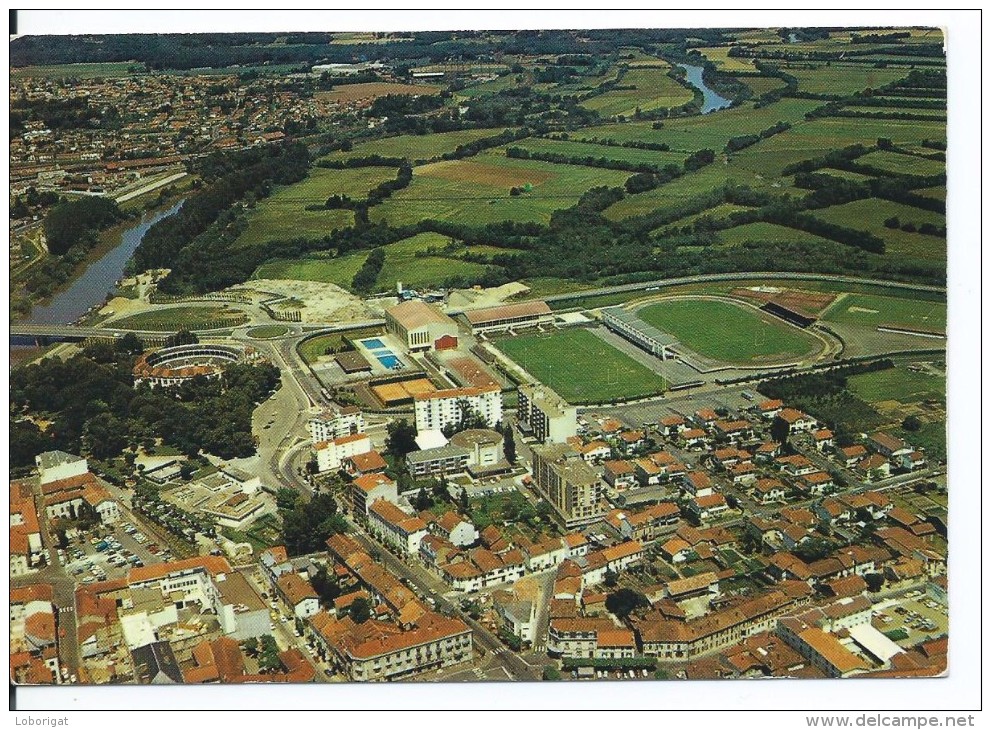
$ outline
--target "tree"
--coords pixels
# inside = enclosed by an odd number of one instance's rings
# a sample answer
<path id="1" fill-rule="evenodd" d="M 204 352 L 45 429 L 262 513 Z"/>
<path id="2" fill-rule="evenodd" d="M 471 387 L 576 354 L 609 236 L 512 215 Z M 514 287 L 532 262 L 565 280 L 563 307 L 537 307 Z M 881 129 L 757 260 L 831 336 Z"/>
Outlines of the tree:
<path id="1" fill-rule="evenodd" d="M 503 434 L 504 438 L 504 454 L 508 463 L 515 465 L 517 458 L 516 446 L 512 424 L 506 423 Z"/>
<path id="2" fill-rule="evenodd" d="M 459 507 L 462 513 L 463 514 L 467 514 L 469 510 L 470 505 L 468 495 L 465 487 L 462 487 L 459 496 Z"/>
<path id="3" fill-rule="evenodd" d="M 426 490 L 425 487 L 421 486 L 414 499 L 414 507 L 417 511 L 421 511 L 429 509 L 432 506 L 433 502 Z"/>
<path id="4" fill-rule="evenodd" d="M 869 591 L 876 593 L 880 591 L 885 581 L 883 574 L 877 573 L 868 573 L 863 576 Z"/>
<path id="5" fill-rule="evenodd" d="M 369 619 L 371 615 L 371 609 L 369 601 L 362 597 L 357 597 L 350 605 L 348 609 L 349 615 L 353 621 L 357 624 L 363 623 Z"/>
<path id="6" fill-rule="evenodd" d="M 611 588 L 616 586 L 618 581 L 618 574 L 610 569 L 607 569 L 604 575 L 604 582 L 606 586 Z"/>
<path id="7" fill-rule="evenodd" d="M 164 345 L 168 347 L 184 345 L 197 344 L 199 343 L 199 339 L 197 335 L 183 328 L 179 330 L 176 334 L 165 338 Z"/>
<path id="8" fill-rule="evenodd" d="M 397 460 L 402 459 L 409 453 L 418 449 L 415 441 L 416 433 L 415 427 L 406 419 L 391 422 L 387 426 L 387 430 L 386 449 L 388 453 L 396 457 Z"/>
<path id="9" fill-rule="evenodd" d="M 771 437 L 776 441 L 783 444 L 787 442 L 790 431 L 789 424 L 777 416 L 773 421 L 771 426 L 770 433 Z"/>
<path id="10" fill-rule="evenodd" d="M 833 546 L 831 542 L 822 538 L 813 537 L 806 540 L 794 548 L 792 552 L 804 562 L 808 564 L 828 557 L 833 551 Z"/>
<path id="11" fill-rule="evenodd" d="M 325 565 L 320 565 L 311 579 L 311 583 L 319 598 L 321 604 L 328 607 L 332 605 L 334 600 L 341 595 L 341 590 L 335 578 L 331 576 Z"/>
<path id="12" fill-rule="evenodd" d="M 129 332 L 117 341 L 116 348 L 118 351 L 133 355 L 140 354 L 144 349 L 144 342 L 134 334 Z"/>
<path id="13" fill-rule="evenodd" d="M 917 416 L 911 415 L 905 418 L 902 423 L 902 428 L 907 431 L 912 432 L 918 432 L 922 427 L 922 421 Z"/>
<path id="14" fill-rule="evenodd" d="M 559 681 L 562 677 L 561 672 L 555 667 L 546 665 L 542 671 L 542 678 L 546 681 Z"/>
<path id="15" fill-rule="evenodd" d="M 649 608 L 651 604 L 645 595 L 627 588 L 622 588 L 617 591 L 608 595 L 605 601 L 605 605 L 607 610 L 621 620 L 624 620 L 634 611 L 641 608 Z"/>
<path id="16" fill-rule="evenodd" d="M 280 487 L 276 492 L 276 505 L 279 510 L 291 510 L 295 508 L 298 499 L 300 495 L 295 490 L 283 487 Z"/>

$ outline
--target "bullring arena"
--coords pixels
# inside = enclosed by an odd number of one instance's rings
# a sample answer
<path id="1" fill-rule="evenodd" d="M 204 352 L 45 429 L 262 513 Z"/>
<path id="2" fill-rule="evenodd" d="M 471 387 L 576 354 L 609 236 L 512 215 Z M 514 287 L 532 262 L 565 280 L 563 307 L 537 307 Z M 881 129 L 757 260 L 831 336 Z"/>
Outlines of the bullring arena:
<path id="1" fill-rule="evenodd" d="M 252 348 L 214 343 L 200 343 L 163 348 L 143 353 L 136 362 L 133 371 L 135 385 L 146 382 L 153 387 L 167 387 L 181 384 L 195 377 L 219 378 L 225 367 L 232 364 L 257 360 L 258 355 Z"/>

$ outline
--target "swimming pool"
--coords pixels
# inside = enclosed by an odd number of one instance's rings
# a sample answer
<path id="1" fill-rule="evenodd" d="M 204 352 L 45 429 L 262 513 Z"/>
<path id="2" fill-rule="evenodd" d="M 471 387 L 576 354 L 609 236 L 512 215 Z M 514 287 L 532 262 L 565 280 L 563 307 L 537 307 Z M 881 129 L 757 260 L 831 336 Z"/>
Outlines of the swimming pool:
<path id="1" fill-rule="evenodd" d="M 402 360 L 379 338 L 369 338 L 357 341 L 362 345 L 386 368 L 392 370 L 402 369 L 406 367 Z"/>
<path id="2" fill-rule="evenodd" d="M 400 369 L 404 366 L 401 360 L 396 356 L 390 352 L 380 354 L 374 352 L 376 359 L 384 366 L 389 369 Z"/>
<path id="3" fill-rule="evenodd" d="M 370 350 L 386 349 L 386 347 L 382 340 L 375 338 L 368 338 L 368 339 L 359 340 L 364 346 Z"/>

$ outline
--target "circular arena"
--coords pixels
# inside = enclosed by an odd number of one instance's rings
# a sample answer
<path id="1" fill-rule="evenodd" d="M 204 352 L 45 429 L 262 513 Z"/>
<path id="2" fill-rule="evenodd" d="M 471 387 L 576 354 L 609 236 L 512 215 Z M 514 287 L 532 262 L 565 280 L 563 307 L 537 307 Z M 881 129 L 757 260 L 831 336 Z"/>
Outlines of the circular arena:
<path id="1" fill-rule="evenodd" d="M 255 352 L 249 348 L 230 345 L 210 343 L 199 343 L 164 348 L 144 353 L 138 358 L 133 370 L 135 385 L 147 383 L 155 387 L 165 387 L 180 384 L 195 377 L 219 377 L 225 367 L 231 364 L 248 361 L 255 358 Z"/>

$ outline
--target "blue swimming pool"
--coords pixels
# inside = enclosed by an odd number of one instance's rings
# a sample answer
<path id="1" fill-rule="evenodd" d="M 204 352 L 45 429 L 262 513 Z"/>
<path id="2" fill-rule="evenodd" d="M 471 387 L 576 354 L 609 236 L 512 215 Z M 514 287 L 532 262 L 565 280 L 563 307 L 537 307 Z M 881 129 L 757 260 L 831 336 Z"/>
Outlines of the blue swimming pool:
<path id="1" fill-rule="evenodd" d="M 400 359 L 390 352 L 386 354 L 375 354 L 375 356 L 383 366 L 389 369 L 397 369 L 403 367 L 403 363 Z"/>
<path id="2" fill-rule="evenodd" d="M 377 338 L 369 338 L 360 341 L 365 347 L 371 350 L 383 349 L 386 347 L 383 341 Z"/>

